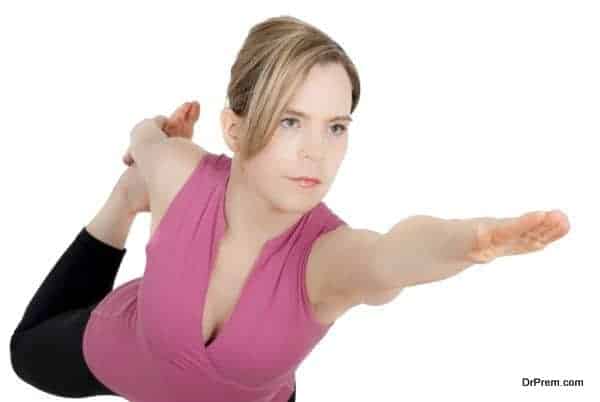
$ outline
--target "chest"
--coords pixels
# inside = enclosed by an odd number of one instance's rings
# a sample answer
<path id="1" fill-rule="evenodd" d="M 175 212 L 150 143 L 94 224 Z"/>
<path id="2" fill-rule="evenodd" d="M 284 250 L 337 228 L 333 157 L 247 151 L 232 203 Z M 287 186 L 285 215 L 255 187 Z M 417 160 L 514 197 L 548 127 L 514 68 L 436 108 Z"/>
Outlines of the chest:
<path id="1" fill-rule="evenodd" d="M 201 331 L 204 345 L 209 346 L 221 333 L 237 307 L 260 255 L 260 249 L 249 250 L 240 245 L 236 246 L 223 242 L 218 248 L 208 278 L 208 282 L 202 315 Z M 315 317 L 323 324 L 328 324 L 338 317 L 337 309 L 334 305 L 319 303 L 313 290 L 318 288 L 318 284 L 313 282 L 317 280 L 318 276 L 312 275 L 307 275 L 306 280 L 307 291 Z M 317 268 L 307 266 L 307 270 Z"/>
<path id="2" fill-rule="evenodd" d="M 222 244 L 217 250 L 213 266 L 209 274 L 201 327 L 204 345 L 208 345 L 215 340 L 230 317 L 240 298 L 242 292 L 248 280 L 259 253 L 258 251 L 251 252 L 246 250 Z"/>

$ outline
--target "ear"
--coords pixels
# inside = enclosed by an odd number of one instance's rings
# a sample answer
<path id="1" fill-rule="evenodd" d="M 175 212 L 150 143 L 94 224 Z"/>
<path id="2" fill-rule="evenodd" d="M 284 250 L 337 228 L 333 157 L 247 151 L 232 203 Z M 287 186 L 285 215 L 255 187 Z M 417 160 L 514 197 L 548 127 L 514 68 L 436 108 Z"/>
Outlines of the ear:
<path id="1" fill-rule="evenodd" d="M 240 148 L 240 142 L 241 138 L 240 127 L 241 118 L 236 115 L 231 108 L 226 107 L 222 110 L 220 119 L 221 123 L 224 139 L 229 148 L 234 152 L 239 152 Z"/>

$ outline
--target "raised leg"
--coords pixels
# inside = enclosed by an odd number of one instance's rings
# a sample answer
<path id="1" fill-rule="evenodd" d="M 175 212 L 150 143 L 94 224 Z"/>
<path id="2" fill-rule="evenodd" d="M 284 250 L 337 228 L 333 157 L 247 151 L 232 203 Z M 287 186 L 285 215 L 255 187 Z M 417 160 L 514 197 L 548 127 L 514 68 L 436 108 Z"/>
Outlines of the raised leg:
<path id="1" fill-rule="evenodd" d="M 131 227 L 137 213 L 130 210 L 130 202 L 127 197 L 126 189 L 122 181 L 125 176 L 125 172 L 102 207 L 95 216 L 88 224 L 86 228 L 90 235 L 114 248 L 123 249 Z M 128 170 L 136 168 L 130 167 Z"/>
<path id="2" fill-rule="evenodd" d="M 131 194 L 122 193 L 128 176 L 124 173 L 99 211 L 87 226 L 83 227 L 44 280 L 31 300 L 20 323 L 15 330 L 10 341 L 11 363 L 14 371 L 25 382 L 50 394 L 68 397 L 81 397 L 115 394 L 95 378 L 85 363 L 82 350 L 83 333 L 92 308 L 112 290 L 117 273 L 126 250 L 124 245 L 136 213 L 132 211 Z"/>
<path id="3" fill-rule="evenodd" d="M 28 305 L 24 315 L 15 332 L 20 332 L 39 324 L 45 320 L 69 310 L 87 307 L 98 302 L 112 290 L 119 267 L 126 251 L 124 245 L 135 216 L 130 210 L 126 199 L 119 186 L 115 186 L 108 198 L 96 215 L 87 226 L 83 227 L 44 280 Z"/>

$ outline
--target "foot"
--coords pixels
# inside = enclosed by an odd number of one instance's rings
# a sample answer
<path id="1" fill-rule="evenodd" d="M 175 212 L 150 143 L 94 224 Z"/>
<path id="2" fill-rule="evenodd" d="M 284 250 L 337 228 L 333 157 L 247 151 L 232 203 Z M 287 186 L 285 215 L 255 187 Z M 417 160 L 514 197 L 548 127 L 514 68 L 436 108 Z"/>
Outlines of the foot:
<path id="1" fill-rule="evenodd" d="M 191 102 L 187 102 L 180 106 L 167 120 L 162 129 L 169 137 L 182 137 L 192 139 L 194 126 L 198 119 L 200 111 L 200 104 L 196 101 Z"/>
<path id="2" fill-rule="evenodd" d="M 191 102 L 187 102 L 178 107 L 166 121 L 161 128 L 168 137 L 183 137 L 191 140 L 192 136 L 193 136 L 194 126 L 199 117 L 200 109 L 200 105 L 196 100 Z M 128 150 L 123 156 L 122 160 L 127 166 L 131 166 L 134 162 Z"/>

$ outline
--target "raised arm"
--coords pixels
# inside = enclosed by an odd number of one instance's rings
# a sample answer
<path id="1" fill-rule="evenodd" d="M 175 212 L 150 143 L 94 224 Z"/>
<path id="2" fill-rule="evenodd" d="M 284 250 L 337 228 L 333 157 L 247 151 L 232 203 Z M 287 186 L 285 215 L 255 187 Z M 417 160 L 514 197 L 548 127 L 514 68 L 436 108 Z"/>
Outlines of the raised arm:
<path id="1" fill-rule="evenodd" d="M 192 172 L 207 152 L 190 140 L 179 137 L 172 137 L 162 138 L 158 136 L 154 137 L 147 135 L 149 137 L 133 139 L 130 149 L 133 158 L 146 185 L 150 207 L 151 217 L 151 223 L 150 236 L 151 236 L 171 202 Z"/>
<path id="2" fill-rule="evenodd" d="M 199 104 L 195 102 L 187 102 L 180 106 L 168 119 L 158 116 L 153 119 L 146 119 L 136 125 L 130 135 L 130 143 L 128 154 L 123 158 L 126 164 L 135 164 L 146 186 L 152 216 L 151 235 L 171 201 L 206 152 L 191 140 L 193 135 L 194 126 L 199 116 Z"/>

